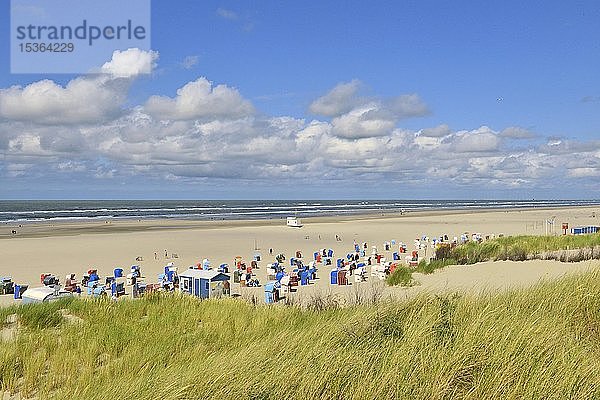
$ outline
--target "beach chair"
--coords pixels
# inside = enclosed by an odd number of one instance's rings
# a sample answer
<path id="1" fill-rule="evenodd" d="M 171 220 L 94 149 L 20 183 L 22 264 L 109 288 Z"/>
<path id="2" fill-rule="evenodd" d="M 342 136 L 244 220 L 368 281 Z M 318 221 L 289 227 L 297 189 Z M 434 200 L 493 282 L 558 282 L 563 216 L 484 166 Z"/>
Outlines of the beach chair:
<path id="1" fill-rule="evenodd" d="M 4 278 L 0 278 L 0 294 L 14 294 L 14 284 L 11 277 L 2 277 Z"/>
<path id="2" fill-rule="evenodd" d="M 24 285 L 16 284 L 14 286 L 14 299 L 21 299 L 24 292 L 28 289 L 28 285 Z"/>
<path id="3" fill-rule="evenodd" d="M 354 279 L 355 283 L 359 283 L 364 281 L 364 279 L 361 270 L 360 272 L 358 268 L 357 270 L 354 271 Z"/>
<path id="4" fill-rule="evenodd" d="M 280 290 L 282 294 L 286 294 L 286 293 L 290 292 L 290 279 L 289 275 L 285 275 L 281 278 L 280 283 Z"/>
<path id="5" fill-rule="evenodd" d="M 379 265 L 376 264 L 372 265 L 371 270 L 371 276 L 375 277 L 376 275 L 377 277 L 377 270 L 378 266 Z"/>
<path id="6" fill-rule="evenodd" d="M 339 270 L 338 273 L 338 282 L 337 280 L 338 285 L 346 285 L 348 284 L 347 275 L 347 271 L 345 270 Z"/>
<path id="7" fill-rule="evenodd" d="M 218 272 L 227 273 L 228 273 L 229 269 L 229 265 L 226 263 L 222 263 L 218 268 Z"/>
<path id="8" fill-rule="evenodd" d="M 309 285 L 310 281 L 310 278 L 309 271 L 305 270 L 300 273 L 300 282 L 302 286 Z"/>

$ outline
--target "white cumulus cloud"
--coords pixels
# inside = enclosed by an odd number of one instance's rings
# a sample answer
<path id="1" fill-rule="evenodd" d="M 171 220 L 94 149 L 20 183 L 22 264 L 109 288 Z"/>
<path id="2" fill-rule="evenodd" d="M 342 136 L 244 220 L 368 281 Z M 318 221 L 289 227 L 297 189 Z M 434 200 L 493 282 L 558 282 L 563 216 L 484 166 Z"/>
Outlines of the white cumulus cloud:
<path id="1" fill-rule="evenodd" d="M 101 67 L 101 72 L 108 74 L 116 78 L 130 78 L 142 74 L 150 74 L 155 66 L 158 58 L 158 53 L 154 51 L 146 51 L 135 48 L 131 48 L 124 51 L 117 50 L 113 52 L 112 59 Z"/>
<path id="2" fill-rule="evenodd" d="M 254 113 L 254 108 L 249 100 L 244 99 L 236 89 L 223 85 L 214 86 L 206 78 L 202 77 L 189 83 L 177 90 L 177 94 L 175 98 L 164 96 L 153 96 L 148 99 L 144 107 L 145 111 L 160 119 L 190 120 L 197 118 L 217 117 L 234 118 L 250 115 Z"/>
<path id="3" fill-rule="evenodd" d="M 361 103 L 361 99 L 355 98 L 362 85 L 360 81 L 355 79 L 349 82 L 338 84 L 326 94 L 313 101 L 309 106 L 309 111 L 314 114 L 330 117 L 338 116 L 348 112 Z"/>
<path id="4" fill-rule="evenodd" d="M 497 134 L 492 131 L 487 127 L 484 126 L 474 131 L 457 133 L 457 134 L 453 142 L 452 149 L 456 152 L 460 153 L 479 152 L 489 152 L 496 151 L 500 143 L 500 139 Z"/>
<path id="5" fill-rule="evenodd" d="M 101 179 L 107 184 L 129 177 L 143 182 L 148 179 L 188 182 L 264 182 L 285 184 L 292 181 L 309 186 L 316 182 L 344 188 L 356 183 L 381 183 L 384 195 L 386 183 L 405 188 L 410 185 L 438 188 L 451 187 L 502 188 L 531 187 L 595 180 L 600 174 L 600 141 L 567 139 L 549 140 L 544 144 L 530 145 L 520 140 L 532 136 L 527 130 L 513 126 L 497 130 L 484 126 L 453 132 L 446 123 L 427 128 L 403 129 L 398 126 L 403 119 L 428 114 L 428 108 L 416 93 L 389 97 L 360 95 L 363 85 L 357 80 L 340 84 L 311 104 L 310 111 L 323 117 L 310 120 L 283 115 L 266 115 L 256 112 L 252 104 L 236 89 L 226 85 L 213 85 L 207 78 L 201 77 L 182 86 L 173 97 L 154 95 L 137 105 L 127 106 L 127 89 L 148 60 L 156 61 L 158 56 L 138 51 L 118 53 L 104 66 L 107 73 L 76 78 L 64 85 L 48 80 L 0 89 L 0 178 L 23 179 L 30 176 L 57 176 L 66 179 Z"/>
<path id="6" fill-rule="evenodd" d="M 95 124 L 116 118 L 122 112 L 121 108 L 126 99 L 128 88 L 128 81 L 124 82 L 122 78 L 134 78 L 141 73 L 149 72 L 158 56 L 157 52 L 135 49 L 114 52 L 111 61 L 105 63 L 101 70 L 107 75 L 94 75 L 75 78 L 63 86 L 47 79 L 35 82 L 25 86 L 15 86 L 5 89 L 0 89 L 0 119 L 33 123 L 58 125 L 81 124 Z"/>
<path id="7" fill-rule="evenodd" d="M 311 103 L 308 108 L 311 113 L 328 117 L 332 117 L 333 134 L 339 137 L 351 139 L 382 136 L 389 135 L 401 119 L 426 115 L 429 111 L 427 107 L 417 94 L 407 94 L 389 98 L 373 96 L 363 96 L 359 93 L 364 86 L 359 80 L 353 80 L 345 83 L 340 83 L 328 92 Z"/>
<path id="8" fill-rule="evenodd" d="M 333 132 L 335 136 L 351 139 L 383 136 L 388 134 L 395 128 L 395 121 L 391 119 L 386 119 L 385 116 L 378 115 L 379 110 L 376 105 L 369 105 L 364 107 L 355 109 L 332 120 Z"/>
<path id="9" fill-rule="evenodd" d="M 32 83 L 24 87 L 14 86 L 7 89 L 0 89 L 0 119 L 33 122 L 43 124 L 69 124 L 96 123 L 115 116 L 119 113 L 121 104 L 125 99 L 125 93 L 117 90 L 105 82 L 96 79 L 76 78 L 63 87 L 50 80 L 44 80 Z"/>

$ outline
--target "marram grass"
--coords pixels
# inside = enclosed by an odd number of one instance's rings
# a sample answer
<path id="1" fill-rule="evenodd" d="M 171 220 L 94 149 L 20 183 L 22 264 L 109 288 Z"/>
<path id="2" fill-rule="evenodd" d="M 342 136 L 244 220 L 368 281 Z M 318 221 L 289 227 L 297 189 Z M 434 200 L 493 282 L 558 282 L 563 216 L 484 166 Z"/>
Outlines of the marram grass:
<path id="1" fill-rule="evenodd" d="M 576 262 L 596 259 L 600 259 L 600 233 L 596 234 L 552 236 L 537 236 L 525 235 L 504 237 L 493 239 L 480 243 L 472 241 L 453 247 L 441 247 L 436 250 L 435 257 L 430 260 L 422 259 L 414 271 L 406 267 L 398 268 L 386 278 L 386 282 L 391 286 L 412 286 L 414 282 L 412 272 L 430 274 L 449 265 L 466 264 L 472 264 L 480 262 L 505 260 L 520 261 L 535 259 L 557 260 L 563 262 Z"/>
<path id="2" fill-rule="evenodd" d="M 459 264 L 471 264 L 485 261 L 504 260 L 521 261 L 529 259 L 556 259 L 560 261 L 579 261 L 593 259 L 600 259 L 600 233 L 595 234 L 551 236 L 537 236 L 529 235 L 511 236 L 493 239 L 481 243 L 471 242 L 460 245 L 453 249 L 441 249 L 441 255 L 436 254 L 437 258 L 451 258 Z"/>
<path id="3" fill-rule="evenodd" d="M 3 390 L 39 398 L 74 399 L 294 399 L 522 399 L 598 398 L 600 394 L 600 273 L 587 273 L 509 293 L 474 297 L 454 295 L 426 296 L 402 302 L 393 302 L 313 311 L 291 306 L 255 306 L 236 300 L 199 301 L 191 297 L 153 296 L 142 300 L 117 302 L 81 300 L 43 305 L 43 311 L 52 315 L 46 328 L 37 307 L 13 307 L 0 309 L 1 322 L 14 312 L 20 315 L 20 327 L 15 341 L 2 343 L 0 347 L 0 383 Z M 59 309 L 68 309 L 69 313 L 82 319 L 81 323 L 55 323 Z"/>

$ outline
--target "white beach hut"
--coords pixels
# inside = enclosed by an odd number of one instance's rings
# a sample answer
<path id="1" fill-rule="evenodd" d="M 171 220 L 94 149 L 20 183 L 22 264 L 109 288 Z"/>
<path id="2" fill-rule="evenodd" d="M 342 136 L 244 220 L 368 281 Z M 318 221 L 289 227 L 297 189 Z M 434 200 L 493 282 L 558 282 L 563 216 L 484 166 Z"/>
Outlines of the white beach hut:
<path id="1" fill-rule="evenodd" d="M 303 226 L 300 221 L 297 217 L 287 217 L 287 226 L 290 227 L 298 227 L 298 228 Z"/>
<path id="2" fill-rule="evenodd" d="M 62 298 L 69 297 L 73 297 L 72 293 L 61 289 L 48 286 L 42 286 L 44 287 L 30 288 L 23 292 L 22 299 L 22 304 L 26 304 L 46 302 L 54 301 Z"/>

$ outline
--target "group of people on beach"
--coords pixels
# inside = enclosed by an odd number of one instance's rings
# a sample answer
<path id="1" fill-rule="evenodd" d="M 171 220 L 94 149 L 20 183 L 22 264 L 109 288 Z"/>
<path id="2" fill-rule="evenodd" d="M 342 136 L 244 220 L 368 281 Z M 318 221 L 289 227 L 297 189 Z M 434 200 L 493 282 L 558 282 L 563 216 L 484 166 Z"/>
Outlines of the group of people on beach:
<path id="1" fill-rule="evenodd" d="M 168 252 L 165 248 L 164 253 L 164 259 L 177 258 L 178 258 L 178 255 L 176 253 L 172 253 L 170 257 L 168 253 Z M 154 260 L 158 260 L 159 259 L 158 252 L 154 252 Z M 140 260 L 139 260 L 137 261 L 142 261 Z"/>

